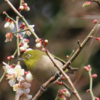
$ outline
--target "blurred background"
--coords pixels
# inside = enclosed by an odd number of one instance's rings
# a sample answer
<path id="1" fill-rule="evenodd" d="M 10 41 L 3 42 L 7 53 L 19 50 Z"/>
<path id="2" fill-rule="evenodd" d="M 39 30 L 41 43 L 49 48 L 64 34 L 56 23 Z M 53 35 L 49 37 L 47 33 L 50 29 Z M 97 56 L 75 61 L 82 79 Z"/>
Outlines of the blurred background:
<path id="1" fill-rule="evenodd" d="M 25 0 L 25 2 L 28 3 L 29 8 L 30 6 L 30 11 L 26 12 L 27 11 L 22 11 L 22 13 L 31 26 L 33 23 L 35 26 L 35 31 L 40 38 L 47 39 L 49 40 L 49 43 L 47 47 L 50 52 L 55 55 L 65 60 L 66 62 L 66 55 L 70 55 L 72 51 L 77 49 L 78 47 L 77 41 L 80 40 L 80 42 L 82 42 L 94 26 L 93 20 L 95 19 L 99 19 L 100 15 L 100 8 L 97 4 L 97 3 L 92 2 L 92 3 L 89 7 L 83 8 L 82 5 L 86 0 L 79 0 L 75 1 L 71 0 Z M 87 72 L 83 70 L 83 67 L 89 64 L 92 66 L 92 73 L 94 73 L 98 74 L 98 78 L 94 79 L 93 86 L 93 91 L 95 96 L 100 97 L 100 69 L 100 42 L 96 41 L 97 40 L 91 39 L 86 45 L 81 52 L 73 62 L 71 66 L 75 67 L 80 69 L 75 73 L 76 74 L 70 76 L 74 84 L 83 100 L 91 100 L 90 94 L 85 92 L 89 87 L 89 79 L 88 74 Z M 14 38 L 12 42 L 9 42 L 5 43 L 5 35 L 7 32 L 11 32 L 12 31 L 8 29 L 4 29 L 5 19 L 5 15 L 2 14 L 3 11 L 7 11 L 8 14 L 15 19 L 16 15 L 12 10 L 5 2 L 4 0 L 0 0 L 0 78 L 3 74 L 3 70 L 2 65 L 3 67 L 2 61 L 7 62 L 7 56 L 12 55 L 14 52 L 16 48 L 16 42 Z M 0 84 L 0 100 L 14 100 L 15 96 L 15 93 L 14 93 L 12 88 L 9 86 L 8 82 L 5 77 L 1 83 Z M 48 89 L 38 100 L 54 100 L 55 96 L 55 94 L 56 93 L 52 92 L 52 89 Z M 38 83 L 34 80 L 32 84 L 31 90 L 30 94 L 34 95 L 38 91 L 39 87 Z M 29 45 L 31 48 L 35 48 L 35 39 L 32 35 L 29 37 L 25 37 L 30 40 Z M 18 9 L 20 0 L 10 0 L 17 9 Z M 96 37 L 100 37 L 100 28 L 98 25 L 98 30 L 94 33 Z M 73 94 L 70 100 L 76 100 L 75 96 Z M 20 25 L 22 21 L 20 19 L 19 24 Z M 27 70 L 25 65 L 22 66 Z M 16 62 L 16 58 L 14 62 L 15 64 Z"/>

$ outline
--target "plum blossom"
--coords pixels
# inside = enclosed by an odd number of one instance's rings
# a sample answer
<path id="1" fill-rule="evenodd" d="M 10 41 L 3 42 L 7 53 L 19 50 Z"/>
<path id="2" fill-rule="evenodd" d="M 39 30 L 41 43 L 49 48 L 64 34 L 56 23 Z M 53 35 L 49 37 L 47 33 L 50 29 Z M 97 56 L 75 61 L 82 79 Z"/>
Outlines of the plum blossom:
<path id="1" fill-rule="evenodd" d="M 28 71 L 28 73 L 26 75 L 26 80 L 29 82 L 31 82 L 33 78 L 32 74 L 30 74 L 32 73 Z"/>
<path id="2" fill-rule="evenodd" d="M 30 88 L 31 84 L 27 82 L 22 82 L 18 84 L 16 84 L 13 86 L 13 90 L 17 92 L 16 93 L 20 96 L 23 94 L 28 94 L 30 92 Z"/>
<path id="3" fill-rule="evenodd" d="M 31 33 L 30 31 L 27 31 L 23 32 L 23 34 L 27 34 L 29 37 L 31 34 Z M 30 27 L 31 31 L 35 32 L 33 31 L 35 31 L 34 28 L 35 25 L 30 25 Z M 27 29 L 27 27 L 23 28 L 26 29 Z"/>
<path id="4" fill-rule="evenodd" d="M 23 39 L 22 44 L 21 46 L 20 44 L 19 50 L 20 48 L 20 52 L 22 52 L 26 50 L 26 48 L 27 50 L 29 46 L 28 45 L 29 40 L 27 39 Z"/>
<path id="5" fill-rule="evenodd" d="M 14 28 L 14 22 L 10 20 L 6 20 L 8 21 L 4 24 L 4 28 L 7 28 L 13 30 Z"/>

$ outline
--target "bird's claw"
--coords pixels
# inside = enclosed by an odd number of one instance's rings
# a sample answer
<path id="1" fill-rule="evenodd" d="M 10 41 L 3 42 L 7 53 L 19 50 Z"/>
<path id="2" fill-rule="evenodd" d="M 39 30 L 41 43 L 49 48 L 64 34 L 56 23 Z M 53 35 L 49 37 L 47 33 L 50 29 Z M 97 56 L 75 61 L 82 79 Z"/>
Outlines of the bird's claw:
<path id="1" fill-rule="evenodd" d="M 60 76 L 59 72 L 56 72 L 55 75 L 59 77 L 60 77 Z"/>

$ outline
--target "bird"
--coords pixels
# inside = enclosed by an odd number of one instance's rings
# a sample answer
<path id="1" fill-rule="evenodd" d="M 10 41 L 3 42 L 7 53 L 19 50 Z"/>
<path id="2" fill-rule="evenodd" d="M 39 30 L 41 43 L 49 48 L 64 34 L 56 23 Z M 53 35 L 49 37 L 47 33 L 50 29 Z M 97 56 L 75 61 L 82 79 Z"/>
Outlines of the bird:
<path id="1" fill-rule="evenodd" d="M 50 59 L 46 54 L 46 53 L 40 50 L 34 49 L 35 50 L 30 50 L 25 52 L 23 55 L 21 61 L 22 59 L 28 69 L 32 74 L 34 79 L 36 79 L 39 84 L 42 85 L 44 83 L 50 78 L 58 72 L 58 70 L 51 60 Z M 53 55 L 52 55 L 54 59 L 55 63 L 56 63 L 62 68 L 66 62 L 59 58 Z M 67 68 L 69 73 L 73 74 L 76 70 L 77 72 L 77 68 L 73 68 L 69 66 Z"/>

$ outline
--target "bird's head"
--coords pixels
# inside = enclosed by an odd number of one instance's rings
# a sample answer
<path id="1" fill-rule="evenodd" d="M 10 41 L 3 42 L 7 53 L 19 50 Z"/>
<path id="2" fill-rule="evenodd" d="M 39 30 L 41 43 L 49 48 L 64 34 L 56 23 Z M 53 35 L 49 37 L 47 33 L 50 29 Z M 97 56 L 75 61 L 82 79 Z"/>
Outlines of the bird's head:
<path id="1" fill-rule="evenodd" d="M 23 55 L 22 59 L 28 68 L 29 69 L 34 66 L 37 61 L 42 57 L 42 55 L 46 54 L 45 53 L 39 50 L 28 50 L 30 51 L 26 51 Z"/>

